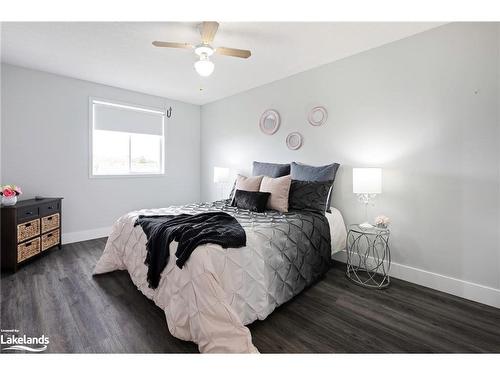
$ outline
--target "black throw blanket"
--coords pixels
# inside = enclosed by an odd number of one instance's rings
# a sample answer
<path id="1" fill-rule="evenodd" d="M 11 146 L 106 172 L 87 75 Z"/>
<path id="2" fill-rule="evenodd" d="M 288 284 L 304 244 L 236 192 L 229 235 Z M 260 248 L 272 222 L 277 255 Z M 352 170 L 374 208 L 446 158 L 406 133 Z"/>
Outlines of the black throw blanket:
<path id="1" fill-rule="evenodd" d="M 178 241 L 178 247 L 175 254 L 177 258 L 176 264 L 181 269 L 191 254 L 198 246 L 209 243 L 217 244 L 225 248 L 238 248 L 246 245 L 246 235 L 244 230 L 235 218 L 225 212 L 208 212 L 194 215 L 185 214 L 175 215 L 151 216 L 140 215 L 133 226 L 140 225 L 147 236 L 147 254 L 145 263 L 148 267 L 147 280 L 150 288 L 156 289 L 160 280 L 160 275 L 166 266 L 170 255 L 169 246 L 172 241 Z"/>

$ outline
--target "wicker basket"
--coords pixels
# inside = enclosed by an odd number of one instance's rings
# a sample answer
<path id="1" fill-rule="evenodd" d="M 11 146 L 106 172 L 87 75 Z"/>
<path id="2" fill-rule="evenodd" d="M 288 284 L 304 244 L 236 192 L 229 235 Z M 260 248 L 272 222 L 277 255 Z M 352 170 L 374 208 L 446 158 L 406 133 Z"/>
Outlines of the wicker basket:
<path id="1" fill-rule="evenodd" d="M 60 217 L 59 213 L 57 213 L 52 215 L 44 217 L 41 220 L 42 233 L 45 233 L 54 229 L 58 228 L 60 224 Z"/>
<path id="2" fill-rule="evenodd" d="M 17 259 L 18 263 L 23 261 L 39 253 L 40 253 L 40 238 L 36 238 L 31 241 L 26 242 L 22 244 L 18 245 Z"/>
<path id="3" fill-rule="evenodd" d="M 41 247 L 41 251 L 44 251 L 51 247 L 55 246 L 55 245 L 59 244 L 59 236 L 60 238 L 59 230 L 55 230 L 55 231 L 48 233 L 45 234 L 41 236 L 42 243 Z"/>
<path id="4" fill-rule="evenodd" d="M 39 235 L 40 233 L 40 219 L 36 219 L 31 221 L 17 225 L 17 241 L 18 243 Z"/>

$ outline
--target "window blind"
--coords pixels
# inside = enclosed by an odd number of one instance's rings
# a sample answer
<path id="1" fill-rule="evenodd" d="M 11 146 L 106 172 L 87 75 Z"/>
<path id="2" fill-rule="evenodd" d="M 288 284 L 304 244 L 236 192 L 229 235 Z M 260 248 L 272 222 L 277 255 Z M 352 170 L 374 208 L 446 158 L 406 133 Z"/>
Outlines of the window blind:
<path id="1" fill-rule="evenodd" d="M 94 129 L 99 130 L 115 131 L 122 132 L 155 135 L 163 135 L 163 113 L 132 108 L 131 107 L 119 106 L 98 102 L 93 102 Z"/>

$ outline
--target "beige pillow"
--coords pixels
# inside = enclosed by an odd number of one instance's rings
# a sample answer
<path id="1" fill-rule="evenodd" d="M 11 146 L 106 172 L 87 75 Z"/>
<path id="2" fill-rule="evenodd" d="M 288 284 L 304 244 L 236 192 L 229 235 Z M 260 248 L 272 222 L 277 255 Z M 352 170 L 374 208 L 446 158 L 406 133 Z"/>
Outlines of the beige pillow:
<path id="1" fill-rule="evenodd" d="M 235 190 L 241 190 L 257 192 L 259 191 L 261 183 L 263 176 L 255 176 L 249 177 L 243 176 L 238 174 L 237 177 L 236 181 Z"/>
<path id="2" fill-rule="evenodd" d="M 260 188 L 260 192 L 270 192 L 271 194 L 268 200 L 267 204 L 267 208 L 275 210 L 282 212 L 288 212 L 288 206 L 289 194 L 291 183 L 291 175 L 275 178 L 264 176 L 261 183 Z"/>

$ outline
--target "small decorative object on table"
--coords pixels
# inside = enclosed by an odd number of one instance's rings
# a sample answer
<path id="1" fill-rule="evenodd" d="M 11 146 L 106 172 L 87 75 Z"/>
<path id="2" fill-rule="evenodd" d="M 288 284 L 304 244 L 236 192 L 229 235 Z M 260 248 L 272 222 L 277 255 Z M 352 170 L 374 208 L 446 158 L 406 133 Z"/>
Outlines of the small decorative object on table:
<path id="1" fill-rule="evenodd" d="M 355 283 L 364 287 L 379 289 L 389 286 L 390 282 L 390 278 L 389 274 L 391 262 L 390 251 L 388 242 L 390 233 L 389 229 L 376 227 L 366 228 L 356 225 L 350 225 L 347 240 L 347 265 L 346 276 Z"/>
<path id="2" fill-rule="evenodd" d="M 1 201 L 2 205 L 7 206 L 11 206 L 16 204 L 17 202 L 17 197 L 22 194 L 21 190 L 18 186 L 14 185 L 5 185 L 0 187 L 0 194 L 2 198 Z"/>
<path id="3" fill-rule="evenodd" d="M 380 215 L 375 218 L 375 226 L 376 224 L 377 228 L 386 229 L 390 223 L 390 219 L 386 216 L 382 215 Z"/>

